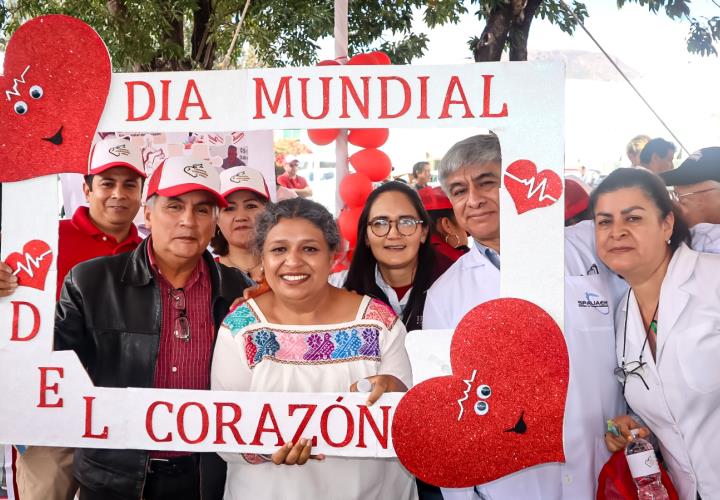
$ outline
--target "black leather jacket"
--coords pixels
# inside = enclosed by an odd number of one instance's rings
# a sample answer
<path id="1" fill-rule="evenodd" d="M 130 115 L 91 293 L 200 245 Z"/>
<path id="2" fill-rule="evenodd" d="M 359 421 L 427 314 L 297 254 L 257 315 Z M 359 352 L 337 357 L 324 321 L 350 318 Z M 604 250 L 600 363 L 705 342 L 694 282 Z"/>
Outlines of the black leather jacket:
<path id="1" fill-rule="evenodd" d="M 159 291 L 147 254 L 147 239 L 132 252 L 119 255 L 99 258 L 84 262 L 73 268 L 66 277 L 56 311 L 54 338 L 54 350 L 74 350 L 96 386 L 111 387 L 152 387 L 160 339 L 162 310 Z M 95 449 L 76 449 L 74 460 L 74 474 L 80 483 L 93 490 L 125 498 L 141 498 L 149 452 L 145 450 Z M 207 250 L 203 256 L 209 266 L 212 289 L 211 298 L 215 335 L 232 302 L 251 284 L 240 271 L 217 264 Z M 204 500 L 222 498 L 226 469 L 225 464 L 214 452 L 201 455 L 201 488 Z"/>

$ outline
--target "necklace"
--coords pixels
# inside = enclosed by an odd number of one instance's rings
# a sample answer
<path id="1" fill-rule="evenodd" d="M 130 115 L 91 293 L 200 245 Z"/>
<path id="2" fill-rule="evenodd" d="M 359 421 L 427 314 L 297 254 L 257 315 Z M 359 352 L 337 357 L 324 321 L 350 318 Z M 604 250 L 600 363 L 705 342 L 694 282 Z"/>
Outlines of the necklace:
<path id="1" fill-rule="evenodd" d="M 256 269 L 262 264 L 258 263 L 251 267 L 247 268 L 245 268 L 239 265 L 232 259 L 228 255 L 224 257 L 231 265 L 231 266 L 236 268 L 240 270 L 245 274 L 248 276 L 251 276 L 251 272 Z"/>

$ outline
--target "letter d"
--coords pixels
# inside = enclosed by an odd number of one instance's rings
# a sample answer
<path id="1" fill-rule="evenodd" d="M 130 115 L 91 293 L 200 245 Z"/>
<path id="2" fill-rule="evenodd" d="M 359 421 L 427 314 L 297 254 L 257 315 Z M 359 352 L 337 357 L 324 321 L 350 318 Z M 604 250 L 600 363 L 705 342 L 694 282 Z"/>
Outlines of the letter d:
<path id="1" fill-rule="evenodd" d="M 22 301 L 11 301 L 13 309 L 12 334 L 10 340 L 13 341 L 28 341 L 33 339 L 38 334 L 40 327 L 40 313 L 36 306 L 31 303 Z M 30 333 L 24 336 L 23 337 L 20 331 L 20 310 L 23 305 L 31 310 L 33 317 L 33 324 Z"/>

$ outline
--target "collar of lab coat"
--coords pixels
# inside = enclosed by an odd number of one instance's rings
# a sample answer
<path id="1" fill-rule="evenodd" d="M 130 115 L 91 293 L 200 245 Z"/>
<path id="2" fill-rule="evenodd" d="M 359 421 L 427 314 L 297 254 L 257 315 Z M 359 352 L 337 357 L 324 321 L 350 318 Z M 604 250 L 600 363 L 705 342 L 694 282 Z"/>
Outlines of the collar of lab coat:
<path id="1" fill-rule="evenodd" d="M 475 268 L 484 266 L 489 263 L 493 267 L 494 267 L 485 255 L 480 249 L 477 245 L 475 245 L 464 255 L 459 259 L 461 267 L 463 270 Z"/>
<path id="2" fill-rule="evenodd" d="M 665 343 L 678 319 L 688 303 L 691 293 L 690 279 L 693 274 L 698 257 L 698 253 L 690 249 L 683 242 L 672 257 L 662 284 L 660 294 L 660 305 L 658 315 L 658 326 L 656 350 L 656 364 L 660 360 Z M 621 311 L 627 314 L 627 301 L 622 301 Z"/>

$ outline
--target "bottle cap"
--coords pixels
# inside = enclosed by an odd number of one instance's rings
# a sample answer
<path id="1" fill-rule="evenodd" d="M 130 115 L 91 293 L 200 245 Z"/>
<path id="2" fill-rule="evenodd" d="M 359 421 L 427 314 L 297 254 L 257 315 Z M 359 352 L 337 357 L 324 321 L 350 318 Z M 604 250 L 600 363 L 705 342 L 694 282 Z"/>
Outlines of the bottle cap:
<path id="1" fill-rule="evenodd" d="M 358 392 L 362 392 L 367 393 L 371 392 L 373 384 L 368 380 L 368 379 L 364 378 L 357 381 L 357 388 Z"/>

